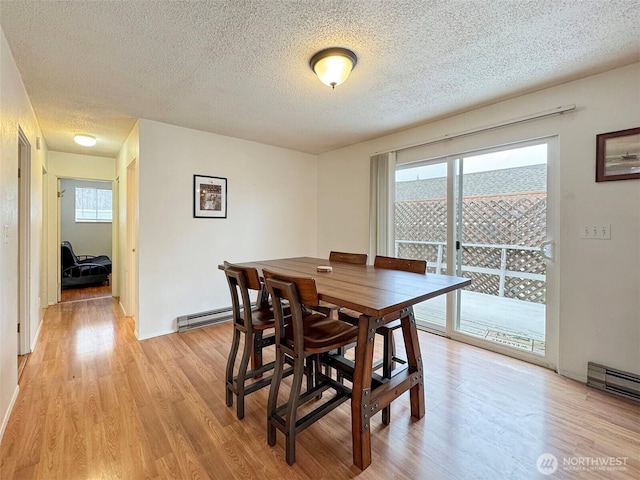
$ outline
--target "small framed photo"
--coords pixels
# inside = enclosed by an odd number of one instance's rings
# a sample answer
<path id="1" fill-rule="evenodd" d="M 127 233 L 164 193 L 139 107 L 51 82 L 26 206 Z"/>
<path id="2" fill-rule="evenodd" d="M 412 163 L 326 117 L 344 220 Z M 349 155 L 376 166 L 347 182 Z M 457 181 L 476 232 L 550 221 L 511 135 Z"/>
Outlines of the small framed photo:
<path id="1" fill-rule="evenodd" d="M 640 128 L 629 129 L 597 135 L 596 158 L 596 182 L 616 180 L 636 179 L 640 179 Z"/>
<path id="2" fill-rule="evenodd" d="M 198 175 L 194 175 L 194 218 L 227 218 L 227 178 Z"/>

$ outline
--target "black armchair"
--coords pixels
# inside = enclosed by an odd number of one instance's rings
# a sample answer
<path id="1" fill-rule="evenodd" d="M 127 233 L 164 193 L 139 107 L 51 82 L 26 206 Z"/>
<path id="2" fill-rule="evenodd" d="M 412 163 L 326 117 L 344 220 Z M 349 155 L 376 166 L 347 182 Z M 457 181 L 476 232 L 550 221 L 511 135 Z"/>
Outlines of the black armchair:
<path id="1" fill-rule="evenodd" d="M 109 257 L 105 255 L 97 256 L 84 255 L 76 256 L 69 241 L 63 241 L 61 244 L 61 259 L 62 265 L 61 282 L 62 288 L 69 288 L 88 285 L 108 283 L 110 274 L 112 270 L 112 263 Z"/>

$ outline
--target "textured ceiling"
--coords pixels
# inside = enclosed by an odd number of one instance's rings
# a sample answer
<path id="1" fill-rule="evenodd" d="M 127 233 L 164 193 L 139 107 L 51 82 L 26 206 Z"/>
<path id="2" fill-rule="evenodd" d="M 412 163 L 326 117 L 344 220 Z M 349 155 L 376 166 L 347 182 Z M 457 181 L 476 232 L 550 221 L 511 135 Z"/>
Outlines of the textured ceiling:
<path id="1" fill-rule="evenodd" d="M 201 1 L 0 1 L 0 21 L 50 150 L 115 156 L 138 117 L 316 154 L 369 139 L 474 107 L 621 66 L 640 60 L 640 2 L 636 0 L 521 1 L 517 0 L 437 1 L 418 0 L 300 1 L 261 0 Z M 308 65 L 309 58 L 319 49 L 332 46 L 348 47 L 358 53 L 358 64 L 347 82 L 333 91 L 320 83 Z M 98 145 L 91 150 L 74 144 L 71 136 L 79 131 L 97 136 Z"/>

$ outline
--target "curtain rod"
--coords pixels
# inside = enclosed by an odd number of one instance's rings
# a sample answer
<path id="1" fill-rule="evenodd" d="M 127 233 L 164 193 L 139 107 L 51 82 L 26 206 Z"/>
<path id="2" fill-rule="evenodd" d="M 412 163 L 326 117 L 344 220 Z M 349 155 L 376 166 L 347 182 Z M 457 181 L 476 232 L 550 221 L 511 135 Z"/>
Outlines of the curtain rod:
<path id="1" fill-rule="evenodd" d="M 376 152 L 375 155 L 377 155 L 411 149 L 465 136 L 488 131 L 506 126 L 510 126 L 545 117 L 561 114 L 570 111 L 574 111 L 576 108 L 575 103 L 570 105 L 562 106 L 549 110 L 505 121 L 468 130 L 452 134 L 448 134 L 442 137 L 418 143 L 395 148 L 390 150 Z"/>

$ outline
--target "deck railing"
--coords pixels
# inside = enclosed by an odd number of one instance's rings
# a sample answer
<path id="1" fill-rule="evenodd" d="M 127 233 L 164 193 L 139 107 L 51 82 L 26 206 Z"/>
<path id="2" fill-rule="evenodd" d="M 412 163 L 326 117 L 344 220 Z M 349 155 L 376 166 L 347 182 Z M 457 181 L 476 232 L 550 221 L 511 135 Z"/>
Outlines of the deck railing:
<path id="1" fill-rule="evenodd" d="M 461 248 L 462 252 L 462 275 L 472 279 L 472 285 L 466 290 L 502 297 L 514 298 L 535 303 L 544 303 L 546 282 L 545 265 L 538 247 L 513 245 L 471 244 L 463 244 Z M 406 240 L 395 240 L 395 253 L 397 257 L 426 259 L 429 272 L 446 274 L 446 246 L 445 242 Z"/>

